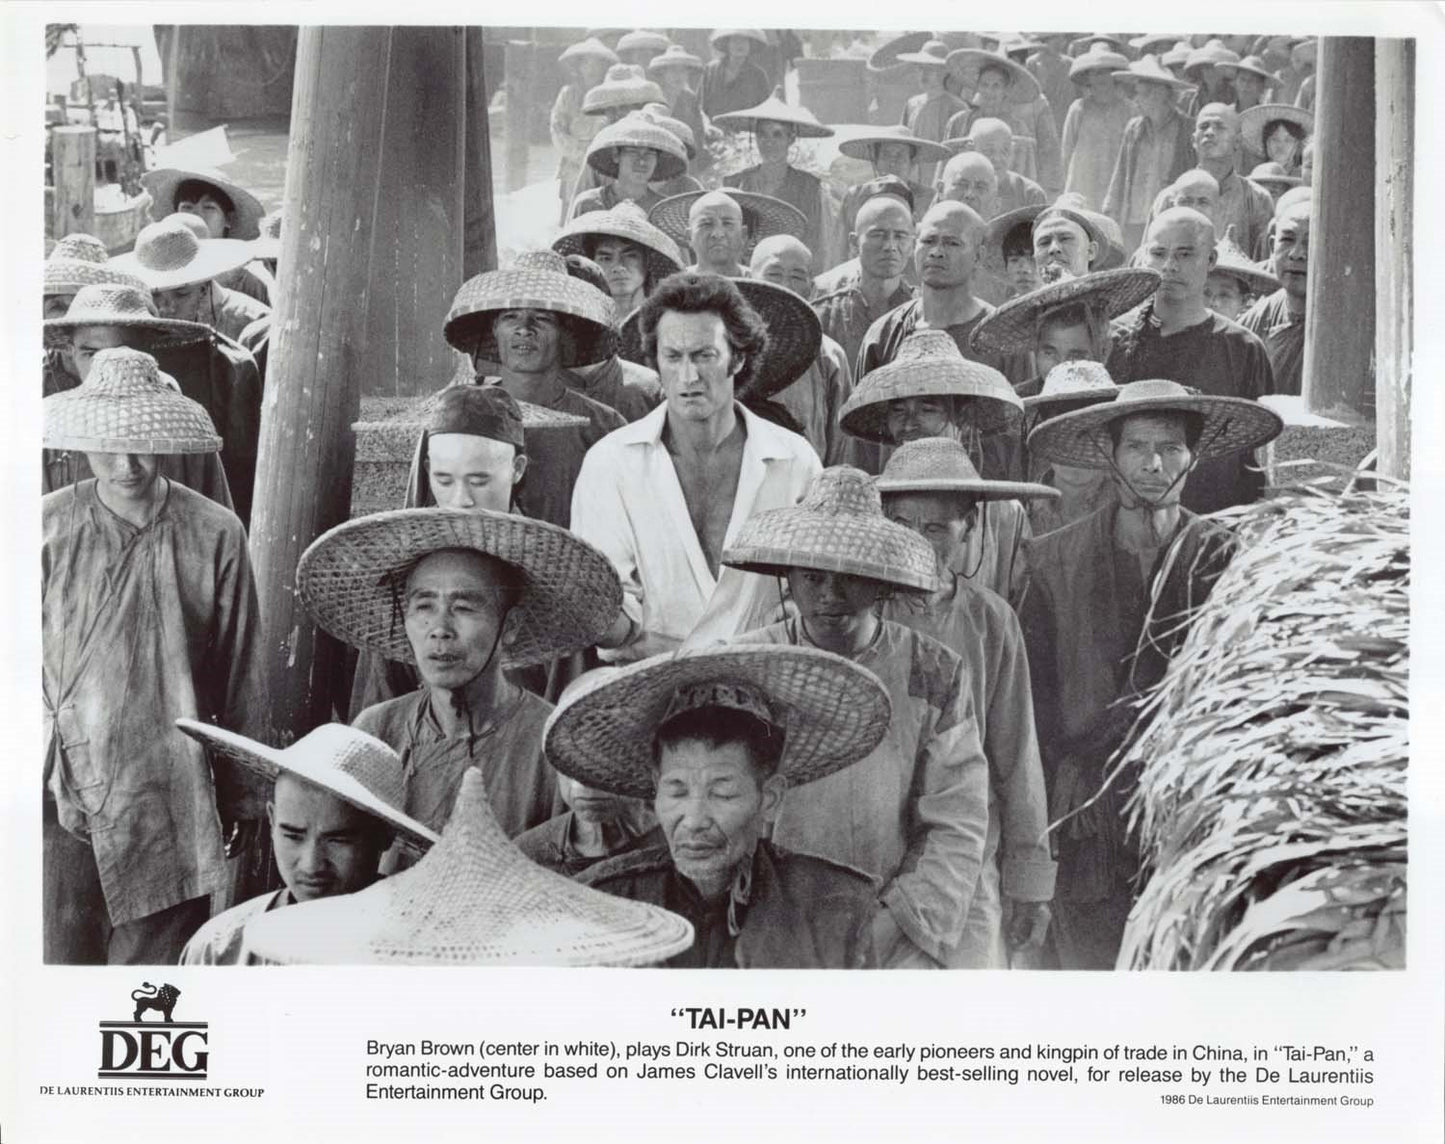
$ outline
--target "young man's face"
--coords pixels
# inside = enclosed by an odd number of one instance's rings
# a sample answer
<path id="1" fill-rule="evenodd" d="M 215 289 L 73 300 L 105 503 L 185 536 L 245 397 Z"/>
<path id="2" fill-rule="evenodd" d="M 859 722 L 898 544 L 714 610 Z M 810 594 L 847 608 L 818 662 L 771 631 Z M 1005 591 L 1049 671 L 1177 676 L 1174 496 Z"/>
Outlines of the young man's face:
<path id="1" fill-rule="evenodd" d="M 651 147 L 620 146 L 616 150 L 619 177 L 618 181 L 630 187 L 645 187 L 654 175 L 658 161 L 658 152 Z"/>
<path id="2" fill-rule="evenodd" d="M 532 309 L 505 310 L 494 322 L 494 334 L 501 364 L 515 374 L 547 374 L 559 367 L 563 345 L 563 332 L 557 315 L 553 311 Z"/>
<path id="3" fill-rule="evenodd" d="M 787 160 L 790 147 L 794 137 L 793 130 L 790 126 L 778 122 L 762 121 L 757 123 L 754 133 L 755 145 L 763 162 L 776 163 L 783 163 Z"/>
<path id="4" fill-rule="evenodd" d="M 405 630 L 421 677 L 428 686 L 457 691 L 473 680 L 490 664 L 496 665 L 498 646 L 506 612 L 507 587 L 498 564 L 477 553 L 457 551 L 434 552 L 421 560 L 408 578 L 404 599 Z"/>
<path id="5" fill-rule="evenodd" d="M 1265 139 L 1266 159 L 1279 163 L 1288 171 L 1300 150 L 1300 141 L 1284 124 L 1277 124 Z"/>
<path id="6" fill-rule="evenodd" d="M 1306 296 L 1309 257 L 1310 217 L 1302 214 L 1288 214 L 1276 222 L 1272 255 L 1275 273 L 1288 295 L 1302 299 Z"/>
<path id="7" fill-rule="evenodd" d="M 954 424 L 951 398 L 940 396 L 922 396 L 897 399 L 888 403 L 886 411 L 886 424 L 891 443 L 897 445 L 927 437 L 959 437 Z"/>
<path id="8" fill-rule="evenodd" d="M 1088 326 L 1082 323 L 1071 325 L 1046 323 L 1040 330 L 1035 350 L 1035 362 L 1040 376 L 1046 376 L 1056 365 L 1067 361 L 1096 360 L 1097 356 Z"/>
<path id="9" fill-rule="evenodd" d="M 969 285 L 977 266 L 979 253 L 977 238 L 957 217 L 945 215 L 937 218 L 926 218 L 919 230 L 915 255 L 915 259 L 921 282 L 926 286 L 942 289 Z"/>
<path id="10" fill-rule="evenodd" d="M 209 317 L 208 310 L 211 297 L 210 281 L 190 284 L 172 289 L 154 291 L 153 296 L 159 315 L 164 318 L 197 322 L 208 322 Z"/>
<path id="11" fill-rule="evenodd" d="M 1176 415 L 1137 415 L 1125 418 L 1113 454 L 1115 467 L 1127 483 L 1119 492 L 1125 505 L 1135 504 L 1141 496 L 1148 504 L 1159 507 L 1177 504 L 1185 482 L 1182 477 L 1191 462 L 1191 453 L 1187 444 L 1183 417 Z"/>
<path id="12" fill-rule="evenodd" d="M 378 861 L 391 840 L 377 819 L 317 786 L 283 772 L 276 780 L 272 801 L 266 806 L 276 863 L 283 880 L 295 901 L 304 902 L 359 891 L 376 880 Z"/>
<path id="13" fill-rule="evenodd" d="M 909 144 L 901 142 L 885 142 L 875 146 L 873 165 L 876 175 L 880 177 L 892 175 L 906 182 L 911 174 L 913 162 L 913 149 Z"/>
<path id="14" fill-rule="evenodd" d="M 722 316 L 713 312 L 691 313 L 665 311 L 659 319 L 656 330 L 657 367 L 668 408 L 668 416 L 694 422 L 710 420 L 732 404 L 734 397 L 734 377 L 744 362 L 733 354 Z"/>
<path id="15" fill-rule="evenodd" d="M 62 357 L 68 361 L 73 375 L 83 382 L 87 379 L 95 356 L 101 350 L 126 346 L 125 330 L 121 327 L 111 326 L 84 326 L 75 329 L 69 348 L 62 352 Z"/>
<path id="16" fill-rule="evenodd" d="M 225 238 L 229 231 L 229 223 L 226 210 L 222 203 L 213 195 L 203 192 L 195 197 L 176 201 L 176 211 L 198 215 L 205 221 L 211 238 Z"/>
<path id="17" fill-rule="evenodd" d="M 903 274 L 914 251 L 915 239 L 915 226 L 907 205 L 895 199 L 879 207 L 867 202 L 859 211 L 854 238 L 863 275 L 876 280 L 896 279 Z"/>
<path id="18" fill-rule="evenodd" d="M 881 593 L 881 585 L 869 579 L 844 573 L 794 567 L 788 571 L 788 583 L 792 597 L 808 629 L 816 635 L 846 640 L 858 634 L 864 627 Z"/>
<path id="19" fill-rule="evenodd" d="M 511 511 L 514 488 L 524 473 L 527 461 L 510 443 L 471 434 L 455 433 L 429 433 L 427 443 L 428 486 L 438 507 L 472 511 L 483 510 L 506 512 Z"/>
<path id="20" fill-rule="evenodd" d="M 1247 296 L 1241 282 L 1233 275 L 1216 271 L 1209 274 L 1204 287 L 1204 300 L 1207 307 L 1214 312 L 1233 321 L 1243 312 Z"/>
<path id="21" fill-rule="evenodd" d="M 609 237 L 597 238 L 591 257 L 603 271 L 607 279 L 610 292 L 615 299 L 630 300 L 645 285 L 646 269 L 646 257 L 641 247 L 624 239 Z"/>
<path id="22" fill-rule="evenodd" d="M 1257 105 L 1262 98 L 1265 86 L 1265 80 L 1259 76 L 1251 72 L 1241 70 L 1234 76 L 1234 84 L 1237 97 L 1237 106 L 1242 109 Z"/>
<path id="23" fill-rule="evenodd" d="M 1157 294 L 1161 298 L 1177 302 L 1202 299 L 1206 280 L 1216 261 L 1215 250 L 1206 241 L 1198 226 L 1186 220 L 1172 220 L 1161 222 L 1156 220 L 1147 235 L 1144 244 L 1146 266 L 1159 272 L 1163 278 Z"/>
<path id="24" fill-rule="evenodd" d="M 1102 102 L 1112 99 L 1119 83 L 1110 72 L 1099 70 L 1088 73 L 1084 78 L 1084 85 L 1092 99 Z"/>
<path id="25" fill-rule="evenodd" d="M 159 461 L 156 455 L 121 453 L 86 453 L 88 463 L 104 493 L 112 503 L 140 503 L 146 501 L 156 482 Z"/>
<path id="26" fill-rule="evenodd" d="M 1029 293 L 1040 285 L 1038 269 L 1032 253 L 1020 253 L 1009 256 L 1005 264 L 1005 276 L 1010 286 L 1019 295 Z"/>
<path id="27" fill-rule="evenodd" d="M 885 513 L 891 521 L 913 531 L 928 541 L 938 559 L 940 568 L 952 568 L 970 533 L 974 509 L 972 503 L 955 494 L 929 493 L 893 493 L 885 495 Z"/>

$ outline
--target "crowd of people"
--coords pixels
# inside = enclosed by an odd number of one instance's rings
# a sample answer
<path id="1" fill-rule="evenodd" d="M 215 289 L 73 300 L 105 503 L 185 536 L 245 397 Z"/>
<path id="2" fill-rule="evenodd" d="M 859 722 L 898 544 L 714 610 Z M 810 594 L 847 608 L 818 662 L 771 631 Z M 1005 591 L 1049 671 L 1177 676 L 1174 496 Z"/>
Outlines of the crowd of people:
<path id="1" fill-rule="evenodd" d="M 1233 550 L 1229 528 L 1212 514 L 1266 495 L 1258 453 L 1284 426 L 1262 397 L 1300 392 L 1309 247 L 1313 41 L 1287 37 L 908 35 L 879 46 L 870 66 L 916 69 L 919 87 L 896 126 L 852 129 L 837 149 L 873 172 L 839 194 L 829 174 L 797 166 L 795 141 L 834 135 L 752 61 L 762 30 L 716 29 L 708 64 L 658 32 L 596 29 L 560 54 L 572 76 L 552 112 L 562 209 L 554 242 L 462 283 L 439 329 L 457 354 L 457 377 L 415 409 L 415 451 L 403 504 L 331 528 L 299 560 L 295 589 L 313 623 L 353 651 L 329 721 L 285 746 L 268 742 L 268 687 L 248 528 L 266 375 L 285 220 L 219 171 L 150 171 L 155 218 L 124 256 L 81 234 L 57 242 L 44 265 L 44 953 L 49 963 L 659 964 L 684 967 L 1113 968 L 1142 869 L 1125 811 L 1134 779 L 1110 766 L 1134 731 L 1135 700 L 1159 679 Z M 756 164 L 720 171 L 722 139 L 755 148 Z"/>

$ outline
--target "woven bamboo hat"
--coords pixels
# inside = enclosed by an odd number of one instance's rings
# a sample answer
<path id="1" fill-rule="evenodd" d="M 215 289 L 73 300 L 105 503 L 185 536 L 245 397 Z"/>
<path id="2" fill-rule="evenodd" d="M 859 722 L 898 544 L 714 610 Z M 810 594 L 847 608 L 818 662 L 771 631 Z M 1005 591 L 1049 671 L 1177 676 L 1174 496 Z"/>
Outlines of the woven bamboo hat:
<path id="1" fill-rule="evenodd" d="M 1262 104 L 1250 108 L 1240 114 L 1239 121 L 1240 138 L 1245 147 L 1256 154 L 1266 154 L 1265 133 L 1266 127 L 1278 120 L 1295 125 L 1308 137 L 1314 132 L 1314 117 L 1311 111 L 1285 104 Z"/>
<path id="2" fill-rule="evenodd" d="M 575 64 L 585 58 L 594 58 L 606 62 L 609 66 L 619 64 L 619 59 L 615 52 L 594 35 L 569 46 L 561 52 L 558 58 L 560 63 L 567 65 Z"/>
<path id="3" fill-rule="evenodd" d="M 647 71 L 655 73 L 670 67 L 683 67 L 696 71 L 704 70 L 704 62 L 698 57 L 690 53 L 681 44 L 673 43 L 648 63 Z"/>
<path id="4" fill-rule="evenodd" d="M 839 145 L 838 149 L 844 156 L 872 163 L 876 146 L 891 143 L 905 143 L 912 149 L 914 162 L 926 163 L 947 161 L 951 154 L 950 149 L 936 142 L 918 137 L 907 127 L 900 125 L 873 128 L 862 134 L 854 135 Z"/>
<path id="5" fill-rule="evenodd" d="M 219 453 L 222 443 L 206 410 L 198 403 L 183 396 L 174 380 L 161 373 L 153 356 L 123 347 L 97 352 L 86 380 L 78 387 L 43 398 L 43 446 L 84 452 L 156 455 Z"/>
<path id="6" fill-rule="evenodd" d="M 1146 54 L 1139 59 L 1130 63 L 1126 69 L 1114 73 L 1116 78 L 1151 82 L 1164 85 L 1176 91 L 1191 89 L 1194 85 L 1175 76 L 1165 68 L 1156 55 Z"/>
<path id="7" fill-rule="evenodd" d="M 259 956 L 278 963 L 424 965 L 632 966 L 660 962 L 690 947 L 695 934 L 687 920 L 666 910 L 591 889 L 533 863 L 507 839 L 489 807 L 481 771 L 472 766 L 465 771 L 451 818 L 437 843 L 416 865 L 354 894 L 326 898 L 260 914 L 245 927 L 246 941 Z"/>
<path id="8" fill-rule="evenodd" d="M 168 290 L 208 281 L 240 268 L 255 257 L 250 242 L 236 239 L 199 239 L 188 225 L 178 220 L 167 219 L 146 226 L 138 233 L 133 252 L 115 257 L 111 265 L 141 279 L 153 290 Z"/>
<path id="9" fill-rule="evenodd" d="M 1198 81 L 1198 72 L 1203 66 L 1210 65 L 1227 68 L 1238 63 L 1240 59 L 1237 53 L 1229 49 L 1219 39 L 1213 39 L 1191 52 L 1184 67 L 1186 77 Z"/>
<path id="10" fill-rule="evenodd" d="M 1277 437 L 1284 427 L 1280 416 L 1264 405 L 1251 399 L 1207 395 L 1173 381 L 1152 379 L 1131 382 L 1121 387 L 1115 399 L 1049 418 L 1037 426 L 1026 438 L 1030 455 L 1079 468 L 1110 469 L 1114 446 L 1106 427 L 1109 423 L 1135 414 L 1169 412 L 1200 415 L 1204 425 L 1194 452 L 1195 460 L 1226 455 L 1258 447 Z"/>
<path id="11" fill-rule="evenodd" d="M 766 47 L 768 43 L 765 33 L 758 29 L 735 29 L 717 29 L 712 31 L 709 36 L 709 44 L 715 48 L 720 47 L 729 37 L 742 37 Z"/>
<path id="12" fill-rule="evenodd" d="M 697 155 L 697 145 L 696 138 L 690 126 L 670 114 L 670 108 L 660 104 L 648 104 L 637 113 L 656 125 L 673 134 L 683 146 L 687 158 L 690 163 Z"/>
<path id="13" fill-rule="evenodd" d="M 586 153 L 586 163 L 605 177 L 614 178 L 618 176 L 617 149 L 625 146 L 651 149 L 657 153 L 657 163 L 653 177 L 654 181 L 663 182 L 685 173 L 687 169 L 687 157 L 683 144 L 675 135 L 641 114 L 633 113 L 601 129 L 593 138 Z"/>
<path id="14" fill-rule="evenodd" d="M 275 261 L 279 259 L 281 247 L 282 211 L 278 210 L 265 215 L 259 225 L 259 237 L 251 241 L 252 259 Z"/>
<path id="15" fill-rule="evenodd" d="M 941 69 L 948 67 L 949 47 L 945 41 L 928 37 L 916 50 L 896 53 L 893 57 L 893 62 L 900 64 L 908 64 Z"/>
<path id="16" fill-rule="evenodd" d="M 324 789 L 394 829 L 413 850 L 423 851 L 439 839 L 435 832 L 406 814 L 403 761 L 389 745 L 356 728 L 336 723 L 324 723 L 282 750 L 208 723 L 182 718 L 175 720 L 176 727 L 217 754 L 272 783 L 282 773 L 291 774 Z"/>
<path id="17" fill-rule="evenodd" d="M 399 609 L 408 575 L 426 555 L 448 549 L 472 550 L 510 564 L 522 574 L 522 589 L 507 617 L 499 652 L 503 668 L 539 664 L 592 646 L 615 620 L 621 607 L 621 586 L 613 566 L 601 552 L 566 530 L 539 520 L 493 511 L 420 508 L 375 513 L 347 521 L 323 534 L 304 551 L 297 568 L 298 593 L 312 618 L 330 634 L 352 646 L 378 652 L 392 661 L 416 663 Z"/>
<path id="18" fill-rule="evenodd" d="M 885 497 L 891 494 L 940 492 L 958 494 L 982 501 L 1017 499 L 1057 498 L 1060 494 L 1058 490 L 1045 485 L 1028 482 L 983 479 L 972 462 L 965 447 L 951 438 L 935 437 L 906 442 L 892 453 L 876 483 L 879 493 Z"/>
<path id="19" fill-rule="evenodd" d="M 130 283 L 86 285 L 77 291 L 71 301 L 64 316 L 45 320 L 43 326 L 46 345 L 61 344 L 70 338 L 77 329 L 88 326 L 113 326 L 146 333 L 149 346 L 184 344 L 209 338 L 212 332 L 209 327 L 201 323 L 159 317 L 149 290 L 144 284 L 134 280 Z"/>
<path id="20" fill-rule="evenodd" d="M 1258 164 L 1249 174 L 1249 180 L 1267 189 L 1276 186 L 1287 189 L 1301 186 L 1303 181 L 1300 177 L 1289 175 L 1281 164 L 1271 161 Z"/>
<path id="21" fill-rule="evenodd" d="M 725 565 L 768 576 L 784 576 L 795 567 L 852 574 L 906 590 L 933 591 L 939 587 L 935 555 L 930 545 L 919 535 L 888 520 L 883 514 L 880 495 L 874 481 L 861 470 L 847 466 L 834 466 L 821 471 L 797 506 L 759 512 L 746 521 L 722 557 Z"/>
<path id="22" fill-rule="evenodd" d="M 718 187 L 716 191 L 726 194 L 738 203 L 749 231 L 750 246 L 776 234 L 786 234 L 802 239 L 806 231 L 806 219 L 802 212 L 791 204 L 773 196 L 727 187 Z M 714 191 L 698 190 L 667 197 L 652 207 L 648 216 L 650 221 L 681 246 L 691 242 L 688 221 L 690 209 L 696 200 Z"/>
<path id="23" fill-rule="evenodd" d="M 1004 432 L 1016 430 L 1022 417 L 1022 402 L 1002 373 L 986 365 L 963 358 L 951 336 L 944 330 L 919 330 L 903 339 L 893 360 L 865 375 L 839 412 L 839 425 L 851 436 L 892 445 L 887 427 L 888 405 L 894 401 L 916 397 L 947 397 L 968 399 L 974 423 L 982 433 Z"/>
<path id="24" fill-rule="evenodd" d="M 218 171 L 198 167 L 189 169 L 175 168 L 161 168 L 144 173 L 141 177 L 142 183 L 153 197 L 152 217 L 161 218 L 180 210 L 176 192 L 184 182 L 197 181 L 209 184 L 219 190 L 231 201 L 234 212 L 229 238 L 237 240 L 250 240 L 259 237 L 259 224 L 266 211 L 258 198 Z"/>
<path id="25" fill-rule="evenodd" d="M 1251 294 L 1262 295 L 1272 293 L 1280 288 L 1280 281 L 1269 269 L 1250 259 L 1232 238 L 1232 228 L 1216 244 L 1216 262 L 1209 274 L 1226 274 L 1239 280 Z"/>
<path id="26" fill-rule="evenodd" d="M 1041 94 L 1041 88 L 1036 78 L 1026 68 L 1000 52 L 992 52 L 977 48 L 962 48 L 950 52 L 947 57 L 947 63 L 951 71 L 975 78 L 965 81 L 968 85 L 976 84 L 976 78 L 984 67 L 994 67 L 1004 72 L 1009 78 L 1007 101 L 1014 104 L 1035 102 Z"/>
<path id="27" fill-rule="evenodd" d="M 1157 272 L 1149 269 L 1121 268 L 1095 272 L 1049 284 L 1004 303 L 975 327 L 970 343 L 976 350 L 1007 353 L 1034 352 L 1039 320 L 1050 310 L 1075 302 L 1082 302 L 1099 311 L 1104 318 L 1112 319 L 1135 307 L 1155 293 L 1161 280 Z"/>
<path id="28" fill-rule="evenodd" d="M 1097 45 L 1070 63 L 1069 78 L 1076 82 L 1095 72 L 1117 73 L 1128 71 L 1129 59 L 1121 53 L 1102 48 Z"/>
<path id="29" fill-rule="evenodd" d="M 789 105 L 775 95 L 770 95 L 764 102 L 750 108 L 721 114 L 713 117 L 712 122 L 723 129 L 755 131 L 759 122 L 777 122 L 791 127 L 798 138 L 825 138 L 834 136 L 833 129 L 819 123 L 815 116 L 805 108 Z"/>
<path id="30" fill-rule="evenodd" d="M 791 290 L 765 281 L 746 278 L 729 278 L 731 282 L 762 318 L 768 333 L 767 345 L 754 367 L 745 392 L 737 393 L 739 400 L 760 401 L 778 393 L 800 377 L 817 358 L 821 348 L 821 322 L 812 306 Z M 619 356 L 639 364 L 650 365 L 643 350 L 639 308 L 625 318 L 619 332 Z"/>
<path id="31" fill-rule="evenodd" d="M 73 294 L 87 286 L 98 285 L 121 285 L 145 291 L 145 284 L 134 275 L 117 270 L 108 264 L 108 252 L 103 243 L 92 235 L 72 234 L 62 238 L 51 251 L 44 264 L 42 293 L 46 295 Z"/>
<path id="32" fill-rule="evenodd" d="M 1247 55 L 1236 64 L 1232 65 L 1223 65 L 1221 69 L 1230 74 L 1236 74 L 1241 71 L 1250 73 L 1268 82 L 1277 82 L 1277 77 L 1270 71 L 1258 55 Z"/>
<path id="33" fill-rule="evenodd" d="M 899 60 L 900 55 L 915 53 L 921 50 L 928 42 L 934 38 L 932 32 L 907 32 L 894 37 L 872 52 L 866 63 L 867 70 L 875 73 L 888 72 L 902 67 Z M 942 58 L 946 61 L 946 50 Z"/>
<path id="34" fill-rule="evenodd" d="M 672 45 L 668 37 L 657 32 L 643 29 L 634 29 L 621 36 L 617 42 L 616 51 L 620 53 L 632 51 L 652 51 L 660 54 Z"/>
<path id="35" fill-rule="evenodd" d="M 621 668 L 596 672 L 565 697 L 549 718 L 543 737 L 547 756 L 557 770 L 589 786 L 648 801 L 655 795 L 652 749 L 654 733 L 663 722 L 686 711 L 711 706 L 744 711 L 783 731 L 784 744 L 777 772 L 793 787 L 835 772 L 868 755 L 884 737 L 892 713 L 888 695 L 871 672 L 839 656 L 814 648 L 771 645 L 734 645 L 661 654 Z"/>
<path id="36" fill-rule="evenodd" d="M 584 113 L 600 115 L 609 110 L 620 108 L 638 108 L 653 102 L 664 103 L 666 99 L 660 87 L 653 81 L 646 79 L 641 66 L 618 63 L 609 68 L 603 81 L 592 88 L 584 95 L 582 107 Z"/>
<path id="37" fill-rule="evenodd" d="M 1181 38 L 1175 34 L 1151 33 L 1132 38 L 1128 44 L 1143 56 L 1156 55 L 1169 51 Z"/>
<path id="38" fill-rule="evenodd" d="M 683 264 L 681 252 L 671 238 L 647 221 L 646 213 L 633 202 L 621 202 L 610 210 L 589 212 L 571 220 L 552 244 L 552 249 L 560 255 L 577 254 L 588 258 L 597 238 L 608 237 L 623 239 L 640 247 L 644 252 L 647 275 L 654 282 L 680 270 Z"/>
<path id="39" fill-rule="evenodd" d="M 1040 419 L 1053 416 L 1071 409 L 1114 400 L 1120 391 L 1103 365 L 1092 361 L 1064 361 L 1053 367 L 1045 377 L 1039 394 L 1023 398 L 1026 414 L 1036 414 Z"/>
<path id="40" fill-rule="evenodd" d="M 1075 38 L 1069 43 L 1070 52 L 1085 52 L 1099 50 L 1101 44 L 1108 44 L 1113 51 L 1122 52 L 1125 43 L 1122 38 L 1111 33 L 1097 32 Z"/>
<path id="41" fill-rule="evenodd" d="M 489 362 L 501 360 L 492 327 L 497 317 L 509 309 L 540 309 L 563 315 L 571 334 L 570 347 L 564 346 L 562 367 L 591 364 L 611 357 L 615 349 L 611 299 L 593 286 L 567 275 L 565 258 L 551 250 L 521 254 L 511 269 L 485 272 L 464 282 L 455 296 L 443 329 L 447 342 L 455 348 Z"/>

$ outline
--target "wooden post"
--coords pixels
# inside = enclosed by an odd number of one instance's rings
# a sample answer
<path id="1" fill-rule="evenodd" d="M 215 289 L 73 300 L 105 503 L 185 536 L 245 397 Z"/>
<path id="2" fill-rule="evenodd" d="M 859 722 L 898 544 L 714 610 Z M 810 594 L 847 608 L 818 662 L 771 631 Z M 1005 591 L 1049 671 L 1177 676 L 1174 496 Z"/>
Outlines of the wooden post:
<path id="1" fill-rule="evenodd" d="M 526 185 L 530 142 L 530 124 L 531 114 L 528 104 L 532 94 L 535 54 L 532 42 L 508 41 L 506 45 L 506 59 L 505 66 L 507 99 L 505 128 L 507 145 L 506 174 L 508 191 L 515 191 Z"/>
<path id="2" fill-rule="evenodd" d="M 97 132 L 95 126 L 59 126 L 52 130 L 52 162 L 54 193 L 52 235 L 57 240 L 71 233 L 94 234 L 94 197 L 96 181 Z"/>
<path id="3" fill-rule="evenodd" d="M 1376 388 L 1378 472 L 1401 479 L 1410 478 L 1411 446 L 1410 406 L 1413 365 L 1413 161 L 1414 151 L 1415 41 L 1402 38 L 1375 40 L 1376 163 L 1379 194 L 1375 224 L 1376 262 Z"/>
<path id="4" fill-rule="evenodd" d="M 302 551 L 318 534 L 348 518 L 354 458 L 352 423 L 358 419 L 361 379 L 369 368 L 368 292 L 375 215 L 384 159 L 382 144 L 392 31 L 388 28 L 329 26 L 300 29 L 283 210 L 287 217 L 280 262 L 290 270 L 279 283 L 261 428 L 250 543 L 267 654 L 272 718 L 268 741 L 281 746 L 330 718 L 342 655 L 339 645 L 313 627 L 295 593 L 295 570 Z"/>
<path id="5" fill-rule="evenodd" d="M 409 396 L 431 393 L 445 386 L 454 371 L 454 356 L 442 333 L 446 314 L 462 278 L 464 233 L 465 30 L 457 26 L 401 26 L 393 28 L 381 150 L 383 154 L 371 267 L 366 290 L 358 299 L 368 312 L 366 354 L 360 361 L 362 395 Z"/>
<path id="6" fill-rule="evenodd" d="M 464 242 L 462 258 L 463 280 L 497 267 L 497 248 L 493 196 L 494 192 L 487 78 L 482 27 L 471 26 L 466 29 L 466 87 L 464 104 L 465 114 Z"/>
<path id="7" fill-rule="evenodd" d="M 1374 39 L 1323 37 L 1319 40 L 1311 249 L 1303 375 L 1303 392 L 1309 411 L 1353 423 L 1373 420 L 1375 403 L 1371 361 L 1375 346 L 1375 154 Z"/>
<path id="8" fill-rule="evenodd" d="M 166 51 L 165 81 L 167 114 L 166 135 L 169 142 L 172 138 L 176 128 L 177 98 L 179 87 L 179 51 L 181 32 L 181 26 L 174 25 L 170 27 Z"/>

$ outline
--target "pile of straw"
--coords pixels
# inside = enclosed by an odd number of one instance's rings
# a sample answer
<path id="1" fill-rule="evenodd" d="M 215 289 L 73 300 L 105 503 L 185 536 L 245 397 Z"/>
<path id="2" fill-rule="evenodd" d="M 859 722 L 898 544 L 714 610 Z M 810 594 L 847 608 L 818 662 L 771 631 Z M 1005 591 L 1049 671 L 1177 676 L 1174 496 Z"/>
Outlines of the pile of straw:
<path id="1" fill-rule="evenodd" d="M 1125 933 L 1119 966 L 1171 969 L 1324 969 L 1403 968 L 1405 950 L 1407 699 L 1409 592 L 1408 492 L 1395 488 L 1374 492 L 1299 489 L 1241 511 L 1234 517 L 1241 548 L 1202 609 L 1163 681 L 1144 705 L 1145 727 L 1124 762 L 1141 770 L 1129 811 L 1140 836 L 1146 882 Z"/>

